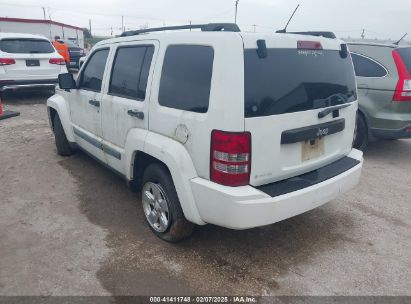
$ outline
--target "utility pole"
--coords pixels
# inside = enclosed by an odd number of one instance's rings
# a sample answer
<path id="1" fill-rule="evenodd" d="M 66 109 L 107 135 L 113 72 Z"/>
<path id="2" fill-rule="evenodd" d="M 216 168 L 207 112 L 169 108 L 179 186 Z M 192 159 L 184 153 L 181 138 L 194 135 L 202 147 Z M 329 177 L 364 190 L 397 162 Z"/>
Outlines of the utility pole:
<path id="1" fill-rule="evenodd" d="M 121 29 L 123 33 L 124 31 L 124 18 L 122 15 L 121 19 L 122 19 L 121 23 L 122 21 Z"/>
<path id="2" fill-rule="evenodd" d="M 254 32 L 255 34 L 256 30 L 256 24 L 253 24 Z"/>
<path id="3" fill-rule="evenodd" d="M 192 31 L 191 27 L 192 23 L 191 19 L 190 21 L 190 33 Z"/>
<path id="4" fill-rule="evenodd" d="M 237 24 L 237 16 L 238 10 L 239 0 L 236 0 L 235 7 L 235 24 Z"/>
<path id="5" fill-rule="evenodd" d="M 46 19 L 46 14 L 45 7 L 42 7 L 43 13 L 43 17 L 45 21 Z"/>
<path id="6" fill-rule="evenodd" d="M 91 36 L 92 34 L 92 28 L 91 23 L 91 19 L 89 19 L 89 30 Z"/>
<path id="7" fill-rule="evenodd" d="M 361 37 L 364 41 L 365 37 L 365 29 L 363 29 L 361 36 Z"/>

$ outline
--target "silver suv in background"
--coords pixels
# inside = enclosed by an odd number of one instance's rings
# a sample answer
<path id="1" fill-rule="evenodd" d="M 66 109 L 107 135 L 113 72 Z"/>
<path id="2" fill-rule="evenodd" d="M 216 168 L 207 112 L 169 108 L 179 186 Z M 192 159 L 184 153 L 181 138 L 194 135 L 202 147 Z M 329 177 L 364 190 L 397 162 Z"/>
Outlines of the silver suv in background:
<path id="1" fill-rule="evenodd" d="M 365 149 L 369 141 L 374 141 L 378 139 L 392 139 L 411 138 L 411 47 L 403 47 L 393 44 L 349 43 L 349 48 L 351 52 L 357 79 L 359 107 L 359 112 L 357 120 L 357 130 L 354 147 L 362 150 Z"/>

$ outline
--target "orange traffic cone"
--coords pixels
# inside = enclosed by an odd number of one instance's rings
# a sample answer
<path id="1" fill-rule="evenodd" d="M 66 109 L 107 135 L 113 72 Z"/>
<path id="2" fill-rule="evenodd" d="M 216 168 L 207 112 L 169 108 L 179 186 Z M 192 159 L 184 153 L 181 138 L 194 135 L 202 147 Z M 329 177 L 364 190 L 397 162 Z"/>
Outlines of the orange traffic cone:
<path id="1" fill-rule="evenodd" d="M 3 110 L 2 104 L 1 91 L 0 94 L 0 120 L 17 116 L 18 116 L 21 114 L 18 112 L 6 110 Z"/>

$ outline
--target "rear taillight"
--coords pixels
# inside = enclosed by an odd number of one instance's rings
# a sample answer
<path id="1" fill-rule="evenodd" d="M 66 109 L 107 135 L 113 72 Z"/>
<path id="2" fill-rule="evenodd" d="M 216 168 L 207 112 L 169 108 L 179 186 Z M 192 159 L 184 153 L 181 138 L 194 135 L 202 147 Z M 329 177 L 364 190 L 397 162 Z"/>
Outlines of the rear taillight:
<path id="1" fill-rule="evenodd" d="M 210 173 L 210 180 L 222 185 L 235 187 L 240 186 L 244 186 L 249 184 L 251 167 L 251 134 L 247 132 L 238 133 L 226 132 L 214 130 L 211 137 Z"/>
<path id="2" fill-rule="evenodd" d="M 14 59 L 8 58 L 0 58 L 0 66 L 11 65 L 16 64 L 16 61 Z"/>
<path id="3" fill-rule="evenodd" d="M 399 78 L 399 80 L 394 94 L 393 101 L 402 102 L 407 102 L 411 101 L 411 76 L 409 71 L 400 54 L 397 50 L 393 50 L 393 57 L 397 67 Z"/>
<path id="4" fill-rule="evenodd" d="M 63 65 L 67 64 L 66 63 L 64 59 L 62 58 L 51 58 L 49 61 L 50 64 Z"/>

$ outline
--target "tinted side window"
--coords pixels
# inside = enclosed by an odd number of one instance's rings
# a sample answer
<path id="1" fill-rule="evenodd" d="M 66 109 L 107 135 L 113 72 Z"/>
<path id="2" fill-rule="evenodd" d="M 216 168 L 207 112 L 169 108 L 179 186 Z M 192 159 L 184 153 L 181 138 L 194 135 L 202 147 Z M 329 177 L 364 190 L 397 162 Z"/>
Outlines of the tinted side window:
<path id="1" fill-rule="evenodd" d="M 356 76 L 363 77 L 383 77 L 387 75 L 387 73 L 386 69 L 379 64 L 365 57 L 356 54 L 352 54 L 352 58 L 356 75 Z"/>
<path id="2" fill-rule="evenodd" d="M 154 47 L 150 46 L 136 46 L 134 47 L 123 47 L 118 49 L 114 62 L 110 84 L 109 94 L 141 100 L 145 99 L 148 76 L 154 51 Z"/>
<path id="3" fill-rule="evenodd" d="M 82 73 L 79 87 L 83 89 L 95 91 L 100 92 L 106 64 L 109 51 L 108 49 L 102 49 L 104 50 L 99 50 L 95 52 L 91 56 L 90 60 L 88 61 L 83 73 Z"/>
<path id="4" fill-rule="evenodd" d="M 169 46 L 166 52 L 162 70 L 159 95 L 159 101 L 160 105 L 167 107 L 205 114 L 208 110 L 212 75 L 213 68 L 214 52 L 213 48 L 206 46 L 182 45 Z"/>

